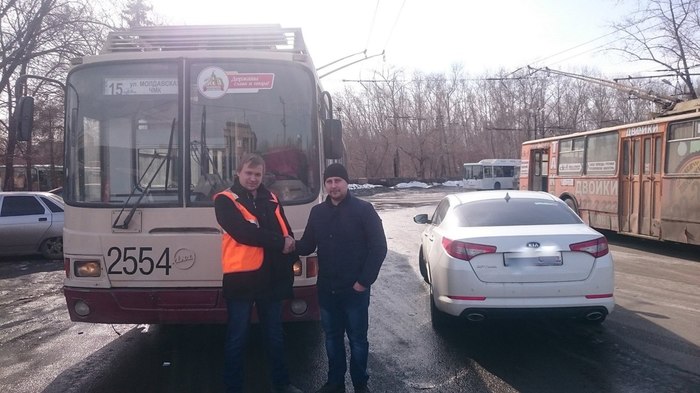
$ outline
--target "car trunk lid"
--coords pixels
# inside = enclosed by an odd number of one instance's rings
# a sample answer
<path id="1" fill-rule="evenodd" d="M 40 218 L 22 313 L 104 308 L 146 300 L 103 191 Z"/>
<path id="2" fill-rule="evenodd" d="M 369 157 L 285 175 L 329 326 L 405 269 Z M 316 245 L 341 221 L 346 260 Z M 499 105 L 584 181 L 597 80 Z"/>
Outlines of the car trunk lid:
<path id="1" fill-rule="evenodd" d="M 493 227 L 469 228 L 469 237 L 465 236 L 462 241 L 471 243 L 496 246 L 496 252 L 477 255 L 470 260 L 471 266 L 479 280 L 491 283 L 524 283 L 578 281 L 588 278 L 593 268 L 596 258 L 589 253 L 571 250 L 570 244 L 593 240 L 602 236 L 584 225 L 575 225 L 555 225 L 516 227 Z"/>

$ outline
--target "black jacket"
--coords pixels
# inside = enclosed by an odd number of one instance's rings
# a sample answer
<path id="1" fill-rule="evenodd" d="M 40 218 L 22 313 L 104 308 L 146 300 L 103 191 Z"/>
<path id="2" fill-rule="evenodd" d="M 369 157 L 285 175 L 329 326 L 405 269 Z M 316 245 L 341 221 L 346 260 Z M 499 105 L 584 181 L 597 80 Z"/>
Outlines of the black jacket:
<path id="1" fill-rule="evenodd" d="M 313 207 L 303 237 L 296 244 L 296 251 L 301 255 L 308 255 L 317 248 L 319 266 L 318 287 L 319 291 L 341 292 L 350 290 L 356 281 L 366 287 L 371 286 L 375 281 L 387 252 L 387 244 L 381 220 L 371 204 L 353 196 L 348 192 L 347 196 L 335 207 L 328 196 L 325 202 Z"/>
<path id="2" fill-rule="evenodd" d="M 240 212 L 229 198 L 220 195 L 215 198 L 215 212 L 218 223 L 230 236 L 240 243 L 265 249 L 262 266 L 258 270 L 246 272 L 228 273 L 223 275 L 223 292 L 226 299 L 283 299 L 292 297 L 293 273 L 292 267 L 293 257 L 282 253 L 284 245 L 284 239 L 281 228 L 275 214 L 277 204 L 271 201 L 271 193 L 262 185 L 258 188 L 256 197 L 242 187 L 237 178 L 231 189 L 239 197 L 237 201 L 247 208 L 258 219 L 259 227 L 245 220 Z M 280 207 L 284 221 L 291 237 L 293 233 L 282 208 Z"/>

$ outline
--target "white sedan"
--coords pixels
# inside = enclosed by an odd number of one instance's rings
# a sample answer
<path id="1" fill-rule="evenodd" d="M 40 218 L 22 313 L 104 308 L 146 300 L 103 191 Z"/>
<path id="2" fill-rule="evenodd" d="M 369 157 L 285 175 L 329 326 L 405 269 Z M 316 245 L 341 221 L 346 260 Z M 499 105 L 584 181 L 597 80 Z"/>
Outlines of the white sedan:
<path id="1" fill-rule="evenodd" d="M 562 200 L 550 194 L 542 192 L 508 190 L 458 193 L 444 196 L 430 219 L 426 213 L 415 216 L 414 222 L 427 225 L 421 236 L 419 263 L 421 274 L 430 287 L 430 301 L 433 326 L 441 327 L 454 316 L 473 321 L 480 321 L 486 318 L 538 315 L 549 315 L 571 317 L 594 323 L 601 323 L 614 308 L 613 288 L 614 282 L 613 262 L 605 237 L 585 224 Z"/>
<path id="2" fill-rule="evenodd" d="M 10 255 L 14 256 L 40 253 L 44 258 L 55 260 L 63 258 L 63 247 L 62 236 L 64 221 L 64 201 L 56 195 L 46 192 L 18 191 L 20 192 L 0 192 L 0 256 Z"/>

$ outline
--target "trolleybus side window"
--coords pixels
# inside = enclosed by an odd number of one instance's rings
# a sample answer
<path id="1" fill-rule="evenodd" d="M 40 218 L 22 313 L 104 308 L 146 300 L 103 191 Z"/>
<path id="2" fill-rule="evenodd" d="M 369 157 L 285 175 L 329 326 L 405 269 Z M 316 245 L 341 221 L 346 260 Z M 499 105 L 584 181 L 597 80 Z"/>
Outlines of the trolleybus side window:
<path id="1" fill-rule="evenodd" d="M 617 132 L 605 133 L 607 134 L 592 135 L 587 138 L 586 159 L 586 175 L 614 175 L 617 170 L 617 163 L 619 138 Z"/>
<path id="2" fill-rule="evenodd" d="M 624 141 L 623 139 L 622 158 L 622 163 L 623 161 L 622 168 L 622 174 L 626 176 L 630 175 L 630 170 L 629 166 L 630 162 L 629 143 L 629 139 L 625 139 Z"/>
<path id="3" fill-rule="evenodd" d="M 667 161 L 666 172 L 668 174 L 700 173 L 700 165 L 688 165 L 693 161 L 698 159 L 697 156 L 700 155 L 700 121 L 695 121 L 672 124 L 668 135 Z"/>
<path id="4" fill-rule="evenodd" d="M 640 142 L 637 138 L 633 142 L 633 149 L 632 154 L 633 166 L 632 170 L 634 175 L 639 175 L 640 165 L 639 166 L 640 160 Z"/>
<path id="5" fill-rule="evenodd" d="M 582 137 L 559 141 L 559 154 L 558 175 L 579 175 L 582 173 L 584 153 L 584 138 Z"/>
<path id="6" fill-rule="evenodd" d="M 656 174 L 661 173 L 661 164 L 662 158 L 661 160 L 662 154 L 662 138 L 658 137 L 656 138 L 655 139 L 655 156 L 654 173 Z"/>

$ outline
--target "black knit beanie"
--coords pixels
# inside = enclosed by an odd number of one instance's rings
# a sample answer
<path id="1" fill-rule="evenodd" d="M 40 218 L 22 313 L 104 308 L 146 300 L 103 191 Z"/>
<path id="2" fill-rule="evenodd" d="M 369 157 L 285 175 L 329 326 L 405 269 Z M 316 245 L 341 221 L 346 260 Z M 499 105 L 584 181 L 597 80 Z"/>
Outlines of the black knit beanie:
<path id="1" fill-rule="evenodd" d="M 349 179 L 347 170 L 342 164 L 338 163 L 333 163 L 327 167 L 324 173 L 324 182 L 331 177 L 339 177 L 343 179 L 349 184 Z"/>

